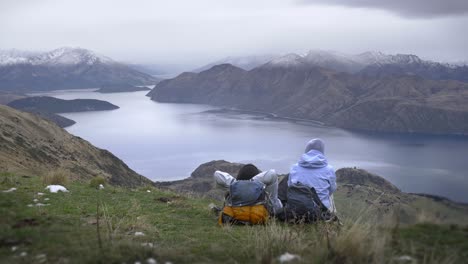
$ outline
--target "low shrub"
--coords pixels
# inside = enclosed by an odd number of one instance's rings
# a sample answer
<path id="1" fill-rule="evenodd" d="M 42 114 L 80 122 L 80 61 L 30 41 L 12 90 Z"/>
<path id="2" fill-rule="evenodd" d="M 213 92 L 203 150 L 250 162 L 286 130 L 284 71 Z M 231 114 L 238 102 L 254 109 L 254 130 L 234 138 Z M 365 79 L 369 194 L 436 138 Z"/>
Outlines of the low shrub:
<path id="1" fill-rule="evenodd" d="M 106 179 L 103 177 L 101 176 L 98 176 L 94 177 L 94 178 L 90 180 L 89 185 L 89 186 L 93 188 L 97 188 L 102 184 L 103 186 L 106 185 Z"/>

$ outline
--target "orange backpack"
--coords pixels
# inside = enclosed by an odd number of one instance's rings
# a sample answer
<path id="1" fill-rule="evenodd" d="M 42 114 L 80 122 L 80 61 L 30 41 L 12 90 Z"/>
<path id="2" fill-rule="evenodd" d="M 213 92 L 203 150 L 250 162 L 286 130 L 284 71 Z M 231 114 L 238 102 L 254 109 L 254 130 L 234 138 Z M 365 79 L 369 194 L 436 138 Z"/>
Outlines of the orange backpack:
<path id="1" fill-rule="evenodd" d="M 265 191 L 265 185 L 259 181 L 251 180 L 239 180 L 231 184 L 229 192 L 225 200 L 225 205 L 219 216 L 218 223 L 221 225 L 226 223 L 233 224 L 244 224 L 248 225 L 257 224 L 262 224 L 266 223 L 269 217 L 269 213 L 266 206 L 267 198 Z"/>

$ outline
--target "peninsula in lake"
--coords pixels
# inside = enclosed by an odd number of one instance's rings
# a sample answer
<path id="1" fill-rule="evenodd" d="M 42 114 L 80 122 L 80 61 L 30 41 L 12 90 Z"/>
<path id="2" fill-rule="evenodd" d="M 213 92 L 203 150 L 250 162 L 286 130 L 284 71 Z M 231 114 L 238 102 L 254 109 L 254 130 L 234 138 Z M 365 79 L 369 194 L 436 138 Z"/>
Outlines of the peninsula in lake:
<path id="1" fill-rule="evenodd" d="M 99 90 L 98 88 L 97 92 L 104 93 L 109 93 L 128 92 L 146 91 L 150 91 L 151 89 L 145 86 L 135 86 L 128 84 L 117 84 L 113 85 L 103 85 Z"/>
<path id="2" fill-rule="evenodd" d="M 67 100 L 44 96 L 35 96 L 31 97 L 27 97 L 12 101 L 7 105 L 13 108 L 38 115 L 55 123 L 61 127 L 67 127 L 76 123 L 72 120 L 56 114 L 59 113 L 80 112 L 93 111 L 98 111 L 119 109 L 119 107 L 108 102 L 94 99 L 81 99 Z"/>
<path id="3" fill-rule="evenodd" d="M 468 135 L 468 83 L 461 73 L 467 71 L 467 66 L 454 67 L 438 63 L 421 60 L 416 55 L 385 55 L 378 53 L 366 53 L 361 55 L 361 64 L 353 64 L 354 68 L 350 66 L 350 60 L 318 57 L 311 53 L 306 56 L 291 54 L 276 58 L 260 66 L 248 71 L 230 64 L 221 64 L 199 73 L 184 73 L 172 79 L 161 81 L 148 95 L 151 99 L 159 102 L 208 104 L 245 110 L 268 112 L 281 116 L 315 120 L 328 125 L 351 129 L 373 131 L 442 134 L 459 134 Z M 440 71 L 440 76 L 429 72 Z"/>

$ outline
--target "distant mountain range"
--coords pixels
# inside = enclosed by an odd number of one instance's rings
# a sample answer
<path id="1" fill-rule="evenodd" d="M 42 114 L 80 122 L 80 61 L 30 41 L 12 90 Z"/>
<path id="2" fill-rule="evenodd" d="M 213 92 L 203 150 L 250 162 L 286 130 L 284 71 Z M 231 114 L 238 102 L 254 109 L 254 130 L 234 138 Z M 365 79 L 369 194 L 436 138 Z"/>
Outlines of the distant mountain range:
<path id="1" fill-rule="evenodd" d="M 249 71 L 227 64 L 218 65 L 199 73 L 184 73 L 173 79 L 162 81 L 147 95 L 153 100 L 161 102 L 198 103 L 274 113 L 283 116 L 317 120 L 326 124 L 345 128 L 376 131 L 432 133 L 441 134 L 468 134 L 468 83 L 460 82 L 467 76 L 454 73 L 466 71 L 467 67 L 459 67 L 421 60 L 416 55 L 385 55 L 381 53 L 365 53 L 351 57 L 344 57 L 328 52 L 311 52 L 305 56 L 290 54 L 276 58 Z M 430 72 L 441 68 L 445 74 L 431 74 Z M 413 69 L 413 71 L 386 71 L 390 69 Z"/>
<path id="2" fill-rule="evenodd" d="M 279 55 L 271 54 L 262 54 L 264 55 L 241 56 L 230 56 L 208 64 L 192 71 L 194 72 L 201 72 L 209 69 L 216 65 L 225 64 L 230 64 L 245 70 L 250 70 L 268 62 L 280 56 Z"/>
<path id="3" fill-rule="evenodd" d="M 216 65 L 225 64 L 229 64 L 247 70 L 251 70 L 262 65 L 267 64 L 279 66 L 301 65 L 310 67 L 315 66 L 330 69 L 336 71 L 375 77 L 390 76 L 415 75 L 434 80 L 458 80 L 468 82 L 468 67 L 466 63 L 450 64 L 424 60 L 415 55 L 407 54 L 397 54 L 395 55 L 385 54 L 381 52 L 371 51 L 358 54 L 347 54 L 334 51 L 316 50 L 312 50 L 303 55 L 292 53 L 284 55 L 269 55 L 229 57 L 214 62 L 193 71 L 198 72 L 206 70 Z"/>
<path id="4" fill-rule="evenodd" d="M 125 84 L 136 85 L 153 85 L 160 80 L 148 74 L 135 70 L 127 65 L 115 61 L 107 57 L 99 55 L 89 50 L 78 48 L 71 48 L 65 47 L 42 53 L 18 51 L 19 50 L 0 51 L 0 91 L 39 91 L 65 89 L 99 88 L 104 85 L 108 86 Z"/>

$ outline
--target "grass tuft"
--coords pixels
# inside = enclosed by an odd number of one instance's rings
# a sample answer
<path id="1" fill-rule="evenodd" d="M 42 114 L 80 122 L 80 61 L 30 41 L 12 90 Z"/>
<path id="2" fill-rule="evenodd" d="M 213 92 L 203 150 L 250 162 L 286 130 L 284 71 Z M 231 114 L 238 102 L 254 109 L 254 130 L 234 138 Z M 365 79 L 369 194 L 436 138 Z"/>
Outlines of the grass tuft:
<path id="1" fill-rule="evenodd" d="M 107 183 L 105 178 L 101 176 L 97 176 L 90 180 L 89 185 L 89 186 L 93 188 L 97 188 L 102 184 L 104 187 L 106 184 Z"/>
<path id="2" fill-rule="evenodd" d="M 7 187 L 17 186 L 18 182 L 19 184 L 18 176 L 12 173 L 7 172 L 4 172 L 0 173 L 0 184 Z"/>
<path id="3" fill-rule="evenodd" d="M 65 185 L 68 183 L 69 179 L 69 173 L 65 170 L 61 169 L 50 172 L 49 174 L 44 175 L 42 179 L 44 185 Z"/>

